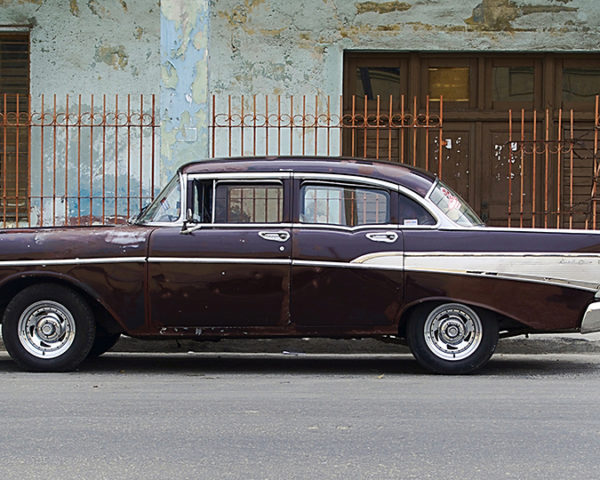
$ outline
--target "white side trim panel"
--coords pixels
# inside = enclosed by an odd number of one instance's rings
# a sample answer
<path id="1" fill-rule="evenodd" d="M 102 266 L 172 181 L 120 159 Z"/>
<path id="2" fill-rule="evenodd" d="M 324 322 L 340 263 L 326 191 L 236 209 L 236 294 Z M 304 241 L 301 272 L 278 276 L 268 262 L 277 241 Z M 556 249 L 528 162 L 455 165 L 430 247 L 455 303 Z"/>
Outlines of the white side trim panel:
<path id="1" fill-rule="evenodd" d="M 388 252 L 363 256 L 353 261 L 389 268 L 394 265 L 409 271 L 418 271 L 487 276 L 544 283 L 552 283 L 594 290 L 600 289 L 600 254 L 542 253 L 503 253 L 435 252 L 407 252 L 403 257 L 402 252 Z"/>

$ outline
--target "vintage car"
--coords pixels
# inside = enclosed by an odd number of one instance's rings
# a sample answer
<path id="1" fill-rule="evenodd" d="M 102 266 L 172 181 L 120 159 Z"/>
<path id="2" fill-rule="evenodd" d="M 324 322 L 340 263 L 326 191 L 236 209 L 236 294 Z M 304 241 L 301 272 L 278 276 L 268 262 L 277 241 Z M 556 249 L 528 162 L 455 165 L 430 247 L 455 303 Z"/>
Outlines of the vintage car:
<path id="1" fill-rule="evenodd" d="M 200 161 L 182 166 L 157 198 L 128 225 L 6 230 L 0 232 L 0 292 L 3 337 L 7 351 L 21 368 L 39 371 L 63 371 L 76 368 L 85 358 L 102 354 L 114 345 L 120 334 L 143 338 L 215 340 L 225 338 L 289 337 L 376 338 L 406 341 L 421 366 L 438 373 L 469 373 L 483 366 L 494 352 L 498 338 L 532 332 L 600 331 L 600 236 L 596 232 L 488 228 L 456 193 L 430 173 L 398 164 L 355 159 L 309 158 L 243 158 Z"/>

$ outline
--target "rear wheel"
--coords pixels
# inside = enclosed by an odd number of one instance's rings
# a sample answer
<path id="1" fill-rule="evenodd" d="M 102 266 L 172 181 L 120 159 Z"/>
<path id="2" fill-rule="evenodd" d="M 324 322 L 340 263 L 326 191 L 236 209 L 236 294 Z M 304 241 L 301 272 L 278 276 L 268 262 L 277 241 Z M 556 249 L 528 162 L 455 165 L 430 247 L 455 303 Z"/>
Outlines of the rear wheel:
<path id="1" fill-rule="evenodd" d="M 33 285 L 22 290 L 11 300 L 6 308 L 3 319 L 2 334 L 7 351 L 18 365 L 25 369 L 35 371 L 66 371 L 75 369 L 87 356 L 92 346 L 95 335 L 95 323 L 93 314 L 89 306 L 79 294 L 70 289 L 60 285 L 46 283 Z"/>
<path id="2" fill-rule="evenodd" d="M 491 357 L 496 347 L 498 339 L 498 326 L 496 320 L 488 316 L 479 314 L 471 308 L 463 304 L 457 303 L 445 303 L 440 305 L 422 307 L 415 311 L 409 320 L 407 331 L 407 336 L 412 353 L 420 364 L 432 372 L 447 374 L 465 374 L 470 373 L 482 367 Z"/>

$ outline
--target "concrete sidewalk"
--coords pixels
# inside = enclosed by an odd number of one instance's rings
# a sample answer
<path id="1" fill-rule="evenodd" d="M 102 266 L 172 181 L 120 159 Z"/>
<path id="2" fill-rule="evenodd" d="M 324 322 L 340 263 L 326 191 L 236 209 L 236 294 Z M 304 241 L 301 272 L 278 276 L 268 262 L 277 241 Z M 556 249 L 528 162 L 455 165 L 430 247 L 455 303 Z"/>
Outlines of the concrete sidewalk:
<path id="1" fill-rule="evenodd" d="M 123 336 L 111 351 L 118 352 L 163 352 L 167 353 L 198 352 L 259 353 L 281 353 L 295 355 L 306 353 L 322 353 L 359 354 L 371 353 L 376 354 L 409 353 L 408 347 L 397 344 L 387 343 L 373 339 L 361 339 L 339 340 L 323 338 L 307 339 L 229 339 L 216 342 L 185 340 L 142 340 Z M 584 335 L 575 333 L 567 334 L 530 335 L 528 339 L 523 336 L 500 340 L 496 353 L 519 354 L 600 353 L 600 333 Z M 0 340 L 0 350 L 4 350 L 4 346 Z"/>

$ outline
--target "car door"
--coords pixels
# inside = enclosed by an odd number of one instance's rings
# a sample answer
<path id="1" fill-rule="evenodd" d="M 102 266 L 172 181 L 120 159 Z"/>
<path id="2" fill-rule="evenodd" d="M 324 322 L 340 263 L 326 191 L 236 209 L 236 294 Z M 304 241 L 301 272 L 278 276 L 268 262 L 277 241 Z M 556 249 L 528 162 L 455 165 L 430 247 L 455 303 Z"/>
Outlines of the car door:
<path id="1" fill-rule="evenodd" d="M 184 228 L 177 226 L 157 229 L 151 236 L 149 250 L 148 292 L 152 324 L 157 327 L 274 327 L 287 324 L 289 320 L 289 299 L 291 248 L 288 199 L 289 180 L 282 178 L 263 178 L 249 174 L 245 180 L 225 175 L 218 178 L 208 178 L 202 175 L 186 179 L 187 222 Z"/>
<path id="2" fill-rule="evenodd" d="M 402 302 L 403 291 L 402 250 L 402 233 L 398 226 L 397 192 L 392 186 L 386 187 L 375 183 L 348 181 L 334 177 L 322 177 L 297 175 L 294 184 L 296 202 L 294 208 L 292 280 L 291 313 L 292 321 L 297 327 L 334 332 L 344 332 L 393 324 Z M 396 258 L 399 263 L 383 268 L 364 263 L 369 257 L 383 252 Z"/>

